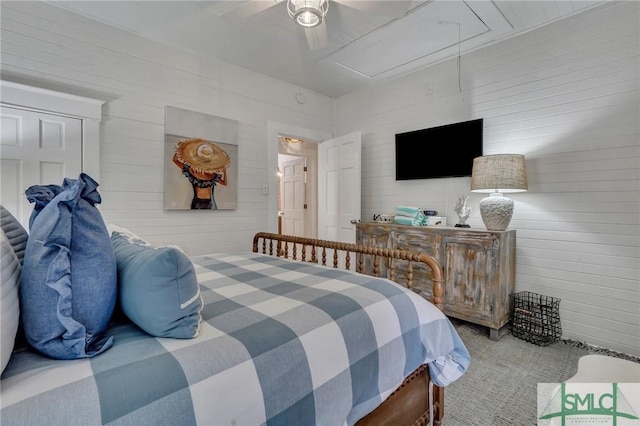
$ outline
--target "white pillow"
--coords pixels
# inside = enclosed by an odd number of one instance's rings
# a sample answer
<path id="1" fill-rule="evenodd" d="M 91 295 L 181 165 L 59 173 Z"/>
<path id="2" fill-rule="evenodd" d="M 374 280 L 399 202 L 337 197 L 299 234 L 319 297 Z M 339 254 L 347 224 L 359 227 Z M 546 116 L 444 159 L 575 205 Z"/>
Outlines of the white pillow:
<path id="1" fill-rule="evenodd" d="M 9 361 L 14 345 L 19 322 L 19 303 L 18 290 L 20 275 L 22 267 L 7 237 L 4 232 L 0 230 L 1 235 L 0 248 L 0 277 L 1 277 L 0 290 L 0 373 L 4 370 Z"/>

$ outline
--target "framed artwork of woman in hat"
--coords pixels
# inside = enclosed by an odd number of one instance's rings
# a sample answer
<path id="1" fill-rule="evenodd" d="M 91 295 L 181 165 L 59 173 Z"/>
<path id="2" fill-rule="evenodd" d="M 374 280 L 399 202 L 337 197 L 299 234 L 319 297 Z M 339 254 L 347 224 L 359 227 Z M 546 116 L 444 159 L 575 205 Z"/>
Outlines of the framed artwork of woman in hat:
<path id="1" fill-rule="evenodd" d="M 191 183 L 193 190 L 193 197 L 191 203 L 191 209 L 217 209 L 214 193 L 215 185 L 227 186 L 227 170 L 231 163 L 229 155 L 218 145 L 212 142 L 197 138 L 181 140 L 176 146 L 172 162 L 180 169 L 187 180 Z"/>
<path id="2" fill-rule="evenodd" d="M 238 121 L 203 113 L 167 106 L 165 110 L 164 165 L 164 210 L 236 210 L 238 203 L 238 177 L 239 163 L 237 137 Z"/>

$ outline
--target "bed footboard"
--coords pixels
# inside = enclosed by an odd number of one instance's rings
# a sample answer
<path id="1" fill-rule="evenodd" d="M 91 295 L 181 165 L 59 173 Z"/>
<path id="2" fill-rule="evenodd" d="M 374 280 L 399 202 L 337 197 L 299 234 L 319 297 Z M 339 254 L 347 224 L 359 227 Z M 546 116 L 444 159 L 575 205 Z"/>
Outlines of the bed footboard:
<path id="1" fill-rule="evenodd" d="M 271 255 L 316 263 L 326 266 L 354 270 L 360 273 L 366 273 L 364 266 L 366 257 L 371 256 L 373 267 L 373 272 L 368 274 L 376 277 L 380 276 L 380 265 L 387 264 L 388 276 L 383 277 L 398 282 L 395 273 L 397 261 L 403 261 L 407 262 L 406 282 L 398 283 L 412 289 L 413 281 L 413 269 L 412 262 L 420 262 L 431 268 L 433 280 L 432 293 L 433 297 L 431 301 L 438 309 L 443 310 L 443 279 L 441 266 L 437 260 L 431 256 L 426 254 L 407 250 L 395 250 L 324 240 L 261 232 L 255 235 L 253 241 L 253 252 Z"/>
<path id="2" fill-rule="evenodd" d="M 392 426 L 400 425 L 415 426 L 427 426 L 431 424 L 435 426 L 441 426 L 444 415 L 444 389 L 434 385 L 432 390 L 429 389 L 429 373 L 427 365 L 423 364 L 405 379 L 401 386 L 388 397 L 384 402 L 368 415 L 356 422 L 355 426 L 379 426 L 383 425 Z M 433 411 L 429 407 L 430 398 L 428 392 L 432 393 L 431 402 L 433 406 Z M 433 422 L 429 423 L 432 415 Z"/>
<path id="3" fill-rule="evenodd" d="M 369 275 L 380 277 L 381 265 L 385 265 L 387 273 L 385 277 L 397 282 L 395 273 L 397 261 L 407 262 L 406 282 L 398 282 L 408 288 L 413 286 L 413 269 L 412 262 L 420 262 L 431 268 L 433 284 L 432 292 L 433 298 L 431 302 L 439 309 L 443 311 L 443 277 L 440 263 L 434 258 L 427 254 L 406 250 L 393 250 L 339 242 L 260 232 L 255 235 L 253 241 L 253 252 L 304 261 L 366 273 L 364 266 L 366 256 L 371 257 L 373 269 Z M 444 414 L 444 388 L 436 386 L 431 387 L 428 367 L 424 364 L 406 378 L 397 390 L 370 414 L 357 422 L 355 426 L 404 425 L 410 426 L 441 425 Z"/>

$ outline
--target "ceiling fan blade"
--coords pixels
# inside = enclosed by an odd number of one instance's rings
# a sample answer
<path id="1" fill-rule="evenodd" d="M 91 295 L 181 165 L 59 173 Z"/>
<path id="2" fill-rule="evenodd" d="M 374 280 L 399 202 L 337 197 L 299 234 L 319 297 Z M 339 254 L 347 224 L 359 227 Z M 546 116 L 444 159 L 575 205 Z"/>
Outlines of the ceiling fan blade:
<path id="1" fill-rule="evenodd" d="M 358 10 L 374 14 L 377 14 L 394 18 L 402 16 L 422 2 L 417 1 L 407 0 L 381 1 L 344 0 L 332 0 L 337 3 Z"/>
<path id="2" fill-rule="evenodd" d="M 307 40 L 309 46 L 311 50 L 316 50 L 328 47 L 327 46 L 327 30 L 325 21 L 323 20 L 320 25 L 312 28 L 306 28 L 305 33 Z"/>
<path id="3" fill-rule="evenodd" d="M 263 11 L 277 4 L 280 0 L 248 0 L 238 4 L 238 6 L 233 7 L 221 14 L 220 16 L 233 20 L 240 20 Z"/>

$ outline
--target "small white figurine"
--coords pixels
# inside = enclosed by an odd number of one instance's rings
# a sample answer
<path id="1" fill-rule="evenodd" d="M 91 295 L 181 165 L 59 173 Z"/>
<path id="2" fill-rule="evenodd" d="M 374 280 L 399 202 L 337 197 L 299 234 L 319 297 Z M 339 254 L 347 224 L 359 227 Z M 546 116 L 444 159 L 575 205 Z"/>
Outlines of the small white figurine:
<path id="1" fill-rule="evenodd" d="M 462 227 L 466 228 L 470 227 L 466 222 L 469 217 L 471 213 L 471 207 L 467 206 L 468 196 L 459 196 L 458 201 L 456 205 L 454 210 L 457 214 L 459 218 L 459 223 L 454 226 L 458 227 Z"/>

